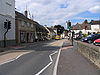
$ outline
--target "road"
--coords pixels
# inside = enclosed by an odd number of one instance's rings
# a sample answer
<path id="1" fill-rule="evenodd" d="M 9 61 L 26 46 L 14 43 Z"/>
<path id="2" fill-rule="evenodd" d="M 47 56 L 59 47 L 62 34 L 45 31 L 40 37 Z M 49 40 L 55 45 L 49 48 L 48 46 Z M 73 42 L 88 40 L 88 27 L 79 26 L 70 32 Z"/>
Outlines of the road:
<path id="1" fill-rule="evenodd" d="M 19 50 L 30 50 L 33 52 L 24 55 L 17 59 L 11 62 L 1 65 L 0 66 L 0 75 L 36 75 L 34 74 L 41 75 L 45 75 L 49 74 L 47 75 L 52 75 L 53 71 L 54 64 L 55 60 L 56 62 L 57 52 L 61 46 L 63 41 L 65 40 L 61 40 L 59 41 L 55 41 L 57 42 L 53 41 L 37 42 L 38 43 L 29 44 L 22 48 L 15 48 L 16 51 L 16 49 Z M 51 56 L 53 61 L 53 62 L 49 67 L 48 66 L 46 70 L 43 70 L 45 66 L 49 64 L 51 62 L 50 58 L 50 54 L 53 54 L 51 53 L 55 53 L 55 54 Z M 49 68 L 50 66 L 50 70 Z M 41 71 L 42 70 L 44 71 Z"/>

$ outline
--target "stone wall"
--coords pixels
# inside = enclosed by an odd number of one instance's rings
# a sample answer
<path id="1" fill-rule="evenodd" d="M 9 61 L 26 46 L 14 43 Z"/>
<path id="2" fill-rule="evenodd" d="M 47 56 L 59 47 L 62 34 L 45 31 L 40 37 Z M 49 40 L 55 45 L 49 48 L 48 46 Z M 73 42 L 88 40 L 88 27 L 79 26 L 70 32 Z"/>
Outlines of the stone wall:
<path id="1" fill-rule="evenodd" d="M 86 43 L 78 41 L 74 41 L 74 49 L 77 50 L 87 58 L 96 65 L 100 68 L 100 47 L 95 46 L 91 44 Z"/>

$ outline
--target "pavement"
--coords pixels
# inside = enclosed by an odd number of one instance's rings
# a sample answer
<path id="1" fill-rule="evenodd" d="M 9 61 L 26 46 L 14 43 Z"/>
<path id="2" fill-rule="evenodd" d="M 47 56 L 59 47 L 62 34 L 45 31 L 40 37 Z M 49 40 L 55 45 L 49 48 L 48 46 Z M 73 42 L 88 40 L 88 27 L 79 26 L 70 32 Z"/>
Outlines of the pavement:
<path id="1" fill-rule="evenodd" d="M 100 75 L 100 69 L 98 68 L 92 63 L 78 52 L 78 51 L 73 49 L 73 46 L 71 46 L 71 43 L 65 42 L 63 47 L 61 51 L 59 62 L 58 64 L 57 75 Z"/>
<path id="2" fill-rule="evenodd" d="M 18 52 L 12 52 L 4 54 L 0 56 L 0 65 L 7 63 L 11 61 L 13 61 L 23 55 L 29 53 L 33 51 L 26 51 L 22 52 L 24 51 L 20 51 Z"/>

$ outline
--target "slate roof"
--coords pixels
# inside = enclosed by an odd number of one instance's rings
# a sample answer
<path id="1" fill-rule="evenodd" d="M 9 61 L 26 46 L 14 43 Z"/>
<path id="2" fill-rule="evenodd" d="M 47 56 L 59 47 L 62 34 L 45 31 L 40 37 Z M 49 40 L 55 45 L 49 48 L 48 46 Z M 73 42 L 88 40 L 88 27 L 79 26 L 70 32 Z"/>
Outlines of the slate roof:
<path id="1" fill-rule="evenodd" d="M 94 21 L 93 20 L 89 23 L 92 25 L 100 25 L 100 20 Z"/>

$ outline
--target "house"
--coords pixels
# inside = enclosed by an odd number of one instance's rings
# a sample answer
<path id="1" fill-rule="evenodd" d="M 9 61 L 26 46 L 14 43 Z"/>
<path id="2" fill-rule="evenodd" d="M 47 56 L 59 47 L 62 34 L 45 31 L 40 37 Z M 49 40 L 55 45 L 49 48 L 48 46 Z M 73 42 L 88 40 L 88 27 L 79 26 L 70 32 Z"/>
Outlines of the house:
<path id="1" fill-rule="evenodd" d="M 72 26 L 72 30 L 76 33 L 79 33 L 80 31 L 84 34 L 88 34 L 88 32 L 91 32 L 91 24 L 86 20 L 81 24 L 77 23 L 77 24 Z"/>
<path id="2" fill-rule="evenodd" d="M 88 23 L 86 19 L 82 24 L 77 23 L 77 24 L 72 26 L 72 30 L 76 33 L 79 33 L 80 31 L 84 34 L 88 34 L 90 31 L 90 33 L 94 33 L 95 31 L 95 33 L 100 32 L 100 20 L 95 20 L 97 21 L 92 20 L 89 22 Z"/>
<path id="3" fill-rule="evenodd" d="M 6 35 L 6 45 L 8 46 L 15 45 L 16 44 L 15 39 L 15 0 L 0 0 L 0 47 L 4 46 L 4 41 L 3 43 L 4 39 L 4 33 L 8 30 L 4 28 L 4 22 L 12 21 L 11 22 L 11 29 L 9 29 Z"/>
<path id="4" fill-rule="evenodd" d="M 44 26 L 40 25 L 38 22 L 34 21 L 35 28 L 36 28 L 35 35 L 35 39 L 36 41 L 39 40 L 37 41 L 45 40 L 47 36 L 48 31 L 46 30 Z"/>
<path id="5" fill-rule="evenodd" d="M 35 33 L 36 29 L 34 23 L 34 21 L 28 18 L 27 15 L 27 11 L 25 11 L 25 15 L 16 11 L 15 10 L 16 15 L 15 16 L 16 20 L 15 18 L 16 30 L 16 42 L 17 44 L 22 43 L 31 43 L 35 41 Z"/>
<path id="6" fill-rule="evenodd" d="M 91 23 L 91 31 L 96 33 L 99 32 L 100 32 L 100 20 L 95 20 L 97 21 L 91 20 L 90 25 Z"/>
<path id="7" fill-rule="evenodd" d="M 24 14 L 20 13 L 16 11 L 15 10 L 16 16 L 16 21 L 15 19 L 16 27 L 16 42 L 17 44 L 24 43 L 32 43 L 36 41 L 44 40 L 47 35 L 47 30 L 44 28 L 46 27 L 44 27 L 38 23 L 39 22 L 33 21 L 34 20 L 28 18 L 28 13 L 26 10 Z"/>

